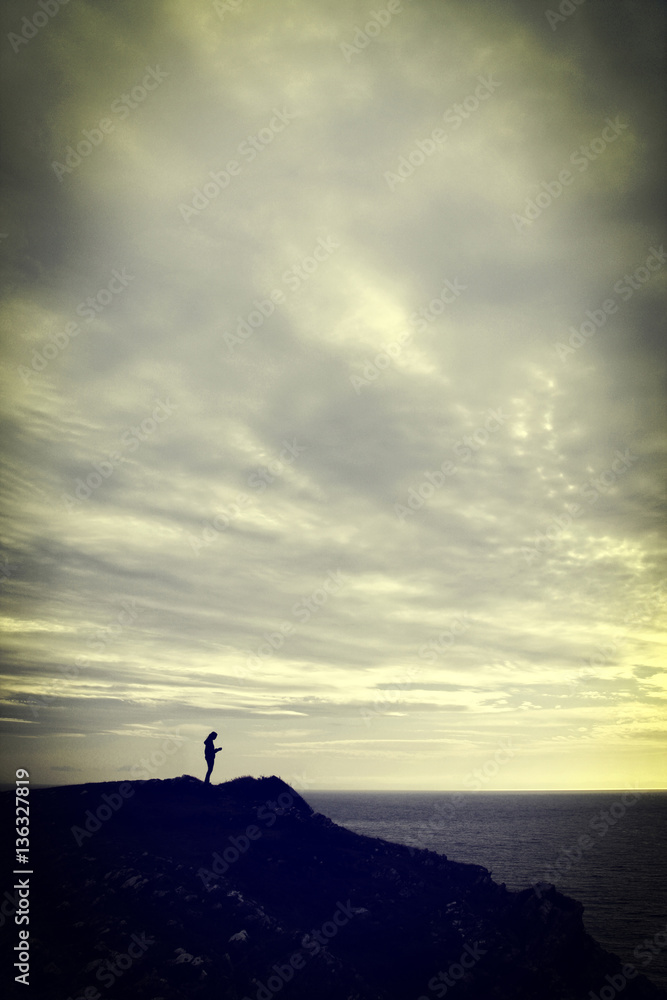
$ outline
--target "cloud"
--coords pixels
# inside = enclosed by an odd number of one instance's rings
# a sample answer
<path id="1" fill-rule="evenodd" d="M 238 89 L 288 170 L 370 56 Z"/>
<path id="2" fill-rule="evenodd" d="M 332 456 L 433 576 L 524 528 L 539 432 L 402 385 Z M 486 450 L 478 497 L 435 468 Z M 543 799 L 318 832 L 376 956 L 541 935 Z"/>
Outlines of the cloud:
<path id="1" fill-rule="evenodd" d="M 656 733 L 663 694 L 664 530 L 662 512 L 664 345 L 658 333 L 667 269 L 661 266 L 655 205 L 660 197 L 664 58 L 657 43 L 665 11 L 653 2 L 642 14 L 619 0 L 598 9 L 585 5 L 555 31 L 533 4 L 411 3 L 355 55 L 345 49 L 368 12 L 354 0 L 335 8 L 248 2 L 221 19 L 206 1 L 158 0 L 143 5 L 82 3 L 65 9 L 6 62 L 16 100 L 5 110 L 7 182 L 1 226 L 4 262 L 3 529 L 0 580 L 6 609 L 4 703 L 9 749 L 58 762 L 84 737 L 92 748 L 91 776 L 135 760 L 142 737 L 136 728 L 182 722 L 195 749 L 198 729 L 229 721 L 231 759 L 242 769 L 246 753 L 269 762 L 277 748 L 265 725 L 268 713 L 316 720 L 322 749 L 356 731 L 371 710 L 366 751 L 388 761 L 408 724 L 426 741 L 443 719 L 459 733 L 475 718 L 474 746 L 507 734 L 539 750 L 548 787 L 577 780 L 577 757 L 550 753 L 571 729 L 604 749 L 616 727 L 626 734 L 622 762 L 592 755 L 585 780 L 609 786 L 631 770 L 652 786 L 663 781 L 624 711 Z M 511 781 L 533 788 L 533 771 L 517 762 Z M 413 781 L 428 786 L 441 779 L 417 765 Z M 392 778 L 388 762 L 369 774 L 381 785 Z M 342 784 L 363 780 L 352 768 L 335 775 Z M 22 7 L 9 3 L 8 21 L 21 25 Z"/>

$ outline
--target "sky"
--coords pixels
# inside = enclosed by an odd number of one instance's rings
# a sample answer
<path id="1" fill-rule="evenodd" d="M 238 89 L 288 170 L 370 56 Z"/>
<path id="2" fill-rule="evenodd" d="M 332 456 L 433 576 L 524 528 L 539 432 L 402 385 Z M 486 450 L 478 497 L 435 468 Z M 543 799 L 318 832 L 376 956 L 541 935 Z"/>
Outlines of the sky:
<path id="1" fill-rule="evenodd" d="M 247 0 L 89 0 L 41 6 L 10 1 L 3 8 L 4 149 L 0 244 L 2 260 L 2 734 L 2 781 L 26 767 L 36 785 L 204 774 L 203 739 L 214 729 L 221 747 L 212 780 L 276 773 L 298 789 L 614 789 L 667 787 L 664 473 L 666 452 L 664 310 L 664 5 L 653 0 L 562 3 L 407 0 L 384 3 Z"/>

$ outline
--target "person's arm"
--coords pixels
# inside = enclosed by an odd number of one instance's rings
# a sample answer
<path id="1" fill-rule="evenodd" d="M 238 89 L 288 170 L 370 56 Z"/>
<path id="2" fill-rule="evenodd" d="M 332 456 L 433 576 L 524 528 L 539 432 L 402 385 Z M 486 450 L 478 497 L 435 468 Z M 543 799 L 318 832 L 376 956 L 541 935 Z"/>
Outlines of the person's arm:
<path id="1" fill-rule="evenodd" d="M 220 752 L 222 749 L 222 747 L 215 749 L 215 753 Z"/>

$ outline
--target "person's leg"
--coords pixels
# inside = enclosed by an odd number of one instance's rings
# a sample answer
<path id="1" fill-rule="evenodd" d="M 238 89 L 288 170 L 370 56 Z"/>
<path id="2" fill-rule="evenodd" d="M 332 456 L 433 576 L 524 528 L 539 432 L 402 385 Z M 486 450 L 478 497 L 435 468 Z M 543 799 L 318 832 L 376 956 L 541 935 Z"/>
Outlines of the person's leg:
<path id="1" fill-rule="evenodd" d="M 210 783 L 210 777 L 213 767 L 213 765 L 214 761 L 212 760 L 207 762 L 208 766 L 208 769 L 205 778 L 205 783 Z"/>

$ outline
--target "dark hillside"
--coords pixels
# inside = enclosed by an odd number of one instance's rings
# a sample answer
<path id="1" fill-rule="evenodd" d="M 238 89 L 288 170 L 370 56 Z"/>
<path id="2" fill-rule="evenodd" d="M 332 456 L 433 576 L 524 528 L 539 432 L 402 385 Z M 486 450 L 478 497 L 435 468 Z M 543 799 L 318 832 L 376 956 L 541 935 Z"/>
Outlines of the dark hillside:
<path id="1" fill-rule="evenodd" d="M 278 778 L 242 778 L 212 786 L 185 775 L 173 780 L 82 785 L 39 790 L 31 792 L 30 988 L 15 986 L 16 996 L 53 1000 L 129 997 L 141 1000 L 268 1000 L 279 995 L 287 1000 L 430 1000 L 451 995 L 460 1000 L 584 1000 L 622 990 L 623 1000 L 658 1000 L 663 994 L 642 977 L 633 975 L 583 931 L 581 905 L 546 886 L 514 894 L 493 882 L 484 867 L 449 862 L 444 856 L 354 834 L 313 811 L 301 796 Z M 18 938 L 8 905 L 2 930 L 5 970 L 13 964 L 8 954 Z M 14 807 L 13 795 L 4 794 L 4 808 Z"/>

